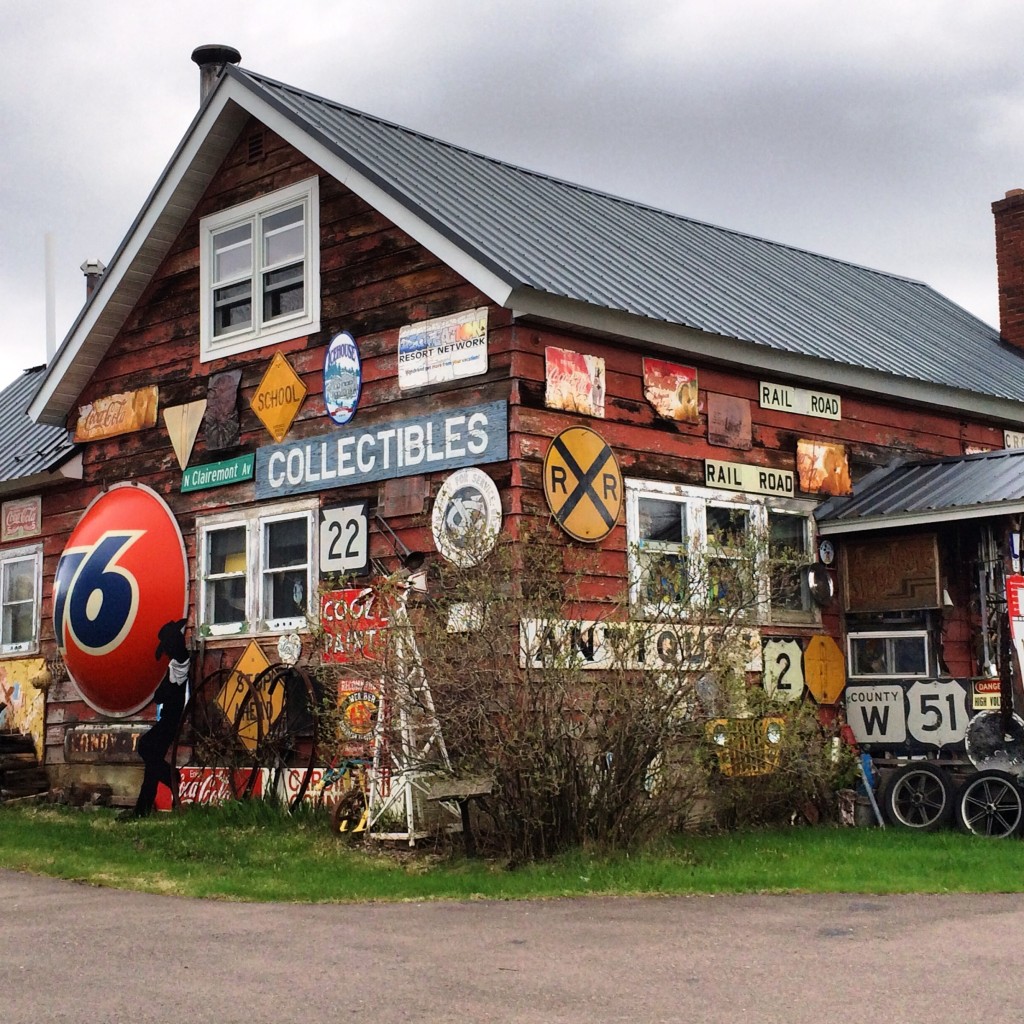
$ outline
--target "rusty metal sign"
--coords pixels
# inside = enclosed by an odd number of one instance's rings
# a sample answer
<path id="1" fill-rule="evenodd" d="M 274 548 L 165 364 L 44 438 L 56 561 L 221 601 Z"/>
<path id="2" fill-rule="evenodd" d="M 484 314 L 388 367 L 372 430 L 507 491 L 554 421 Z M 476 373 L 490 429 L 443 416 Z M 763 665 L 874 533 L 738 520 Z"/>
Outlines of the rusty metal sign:
<path id="1" fill-rule="evenodd" d="M 307 389 L 286 358 L 279 352 L 274 356 L 251 401 L 251 407 L 273 438 L 279 443 L 285 438 L 307 393 Z"/>
<path id="2" fill-rule="evenodd" d="M 68 726 L 64 736 L 64 750 L 65 760 L 70 763 L 137 763 L 140 759 L 136 749 L 140 736 L 152 726 L 151 722 L 125 724 L 97 725 L 88 724 Z"/>
<path id="3" fill-rule="evenodd" d="M 92 441 L 153 427 L 157 421 L 158 389 L 155 384 L 137 390 L 103 397 L 80 407 L 74 438 L 74 442 Z"/>
<path id="4" fill-rule="evenodd" d="M 545 456 L 543 474 L 545 496 L 552 514 L 561 527 L 574 539 L 587 542 L 599 541 L 608 535 L 615 525 L 621 509 L 623 496 L 623 480 L 615 455 L 600 435 L 586 427 L 570 427 L 558 434 L 552 441 Z"/>
<path id="5" fill-rule="evenodd" d="M 804 678 L 808 690 L 819 704 L 834 704 L 839 698 L 846 684 L 845 659 L 839 647 L 831 636 L 815 635 L 808 641 L 803 655 L 804 669 Z"/>
<path id="6" fill-rule="evenodd" d="M 271 665 L 269 661 L 257 642 L 252 640 L 234 666 L 216 699 L 216 703 L 220 706 L 229 722 L 236 722 L 241 711 L 242 717 L 238 724 L 238 738 L 249 751 L 255 749 L 259 741 L 258 709 L 255 700 L 245 700 L 257 676 Z M 273 722 L 282 711 L 285 687 L 277 687 L 272 696 L 260 694 L 263 703 L 262 710 L 266 724 Z"/>

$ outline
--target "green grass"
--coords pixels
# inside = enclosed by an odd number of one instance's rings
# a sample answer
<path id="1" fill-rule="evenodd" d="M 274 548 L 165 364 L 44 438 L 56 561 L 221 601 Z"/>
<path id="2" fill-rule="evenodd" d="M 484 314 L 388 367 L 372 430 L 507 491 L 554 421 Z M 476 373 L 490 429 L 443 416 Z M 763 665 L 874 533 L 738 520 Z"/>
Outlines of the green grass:
<path id="1" fill-rule="evenodd" d="M 918 892 L 1024 892 L 1024 847 L 1016 840 L 989 841 L 950 832 L 922 836 L 894 830 L 808 828 L 679 837 L 652 850 L 630 855 L 578 852 L 512 871 L 490 861 L 467 861 L 456 853 L 416 852 L 346 845 L 331 836 L 323 818 L 311 815 L 289 818 L 261 804 L 206 808 L 129 823 L 117 822 L 112 811 L 41 807 L 0 807 L 0 867 L 126 889 L 209 898 L 262 901 L 313 902 L 489 898 L 500 899 L 594 895 L 821 892 L 895 893 Z"/>

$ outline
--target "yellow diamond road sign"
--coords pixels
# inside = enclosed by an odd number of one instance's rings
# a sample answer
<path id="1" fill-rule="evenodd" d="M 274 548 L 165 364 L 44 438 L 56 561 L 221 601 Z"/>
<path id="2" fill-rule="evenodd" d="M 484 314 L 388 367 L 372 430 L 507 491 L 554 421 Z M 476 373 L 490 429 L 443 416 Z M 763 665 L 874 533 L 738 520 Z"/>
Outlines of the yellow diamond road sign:
<path id="1" fill-rule="evenodd" d="M 609 534 L 617 522 L 623 499 L 623 485 L 621 473 L 613 452 L 600 435 L 586 427 L 573 427 L 565 429 L 553 439 L 544 460 L 543 475 L 545 496 L 554 518 L 569 535 L 578 540 L 589 542 L 599 541 Z"/>
<path id="2" fill-rule="evenodd" d="M 307 392 L 306 387 L 282 354 L 276 353 L 251 401 L 251 407 L 278 444 L 284 439 Z"/>

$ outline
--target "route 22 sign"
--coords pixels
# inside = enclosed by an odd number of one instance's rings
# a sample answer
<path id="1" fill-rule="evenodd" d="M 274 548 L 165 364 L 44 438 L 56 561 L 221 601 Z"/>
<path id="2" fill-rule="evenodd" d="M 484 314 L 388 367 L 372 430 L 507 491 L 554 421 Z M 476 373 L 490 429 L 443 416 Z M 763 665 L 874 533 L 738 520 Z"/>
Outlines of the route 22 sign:
<path id="1" fill-rule="evenodd" d="M 157 493 L 142 485 L 124 483 L 116 485 L 90 503 L 73 531 L 56 567 L 53 595 L 54 635 L 70 676 L 86 702 L 98 712 L 115 717 L 131 715 L 150 702 L 166 670 L 166 657 L 157 660 L 158 631 L 165 623 L 186 617 L 188 605 L 188 572 L 183 538 L 170 510 Z"/>

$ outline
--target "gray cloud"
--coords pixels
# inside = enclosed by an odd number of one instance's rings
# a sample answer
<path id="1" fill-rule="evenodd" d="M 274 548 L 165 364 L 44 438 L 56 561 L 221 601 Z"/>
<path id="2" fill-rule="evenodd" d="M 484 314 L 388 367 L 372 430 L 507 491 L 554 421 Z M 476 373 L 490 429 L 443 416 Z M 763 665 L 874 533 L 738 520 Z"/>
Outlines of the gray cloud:
<path id="1" fill-rule="evenodd" d="M 58 338 L 68 329 L 85 294 L 78 266 L 89 255 L 109 259 L 196 110 L 199 76 L 188 55 L 201 42 L 231 42 L 253 69 L 482 152 L 684 214 L 926 281 L 990 323 L 997 319 L 990 202 L 1024 180 L 1024 91 L 1016 48 L 1024 28 L 1024 9 L 1009 0 L 967 5 L 955 0 L 837 3 L 833 0 L 777 0 L 772 5 L 738 0 L 590 0 L 585 4 L 503 0 L 400 0 L 370 4 L 323 0 L 287 5 L 189 0 L 167 5 L 51 0 L 46 4 L 5 3 L 5 60 L 0 67 L 0 117 L 5 143 L 0 152 L 0 293 L 6 298 L 0 385 L 23 367 L 44 361 L 43 234 L 56 235 Z"/>

